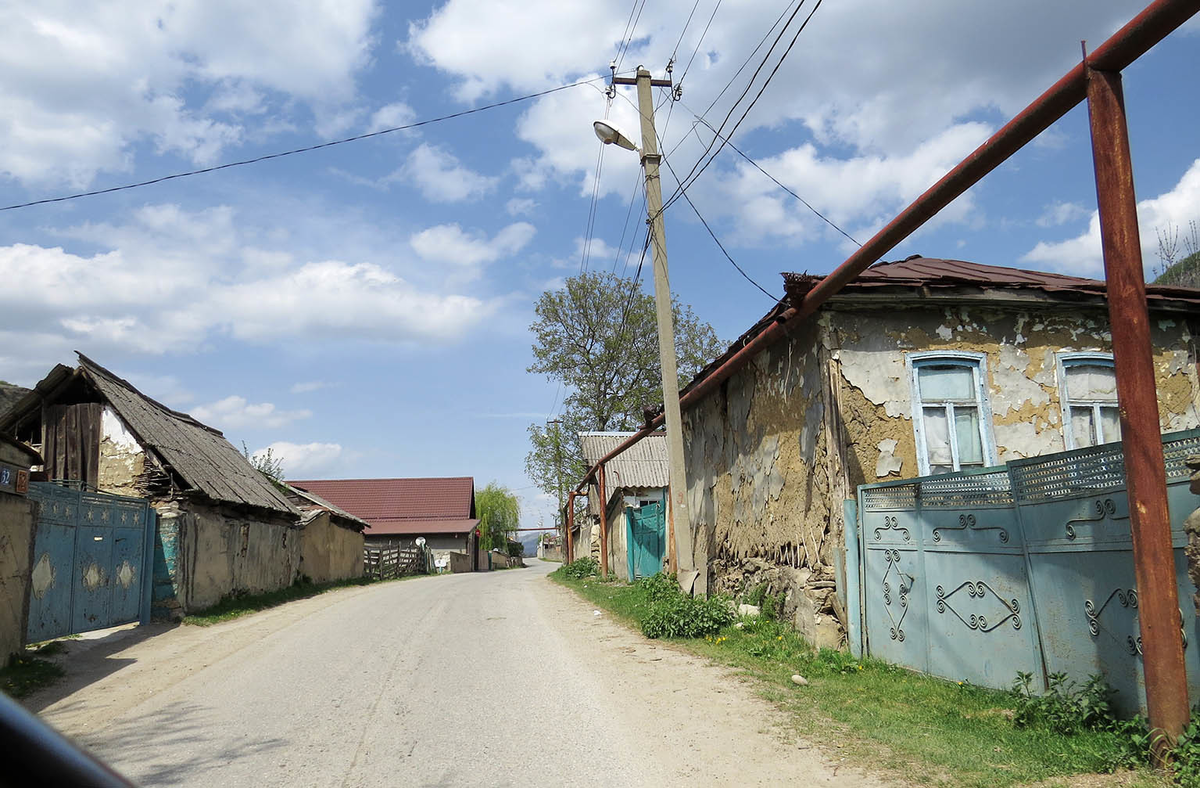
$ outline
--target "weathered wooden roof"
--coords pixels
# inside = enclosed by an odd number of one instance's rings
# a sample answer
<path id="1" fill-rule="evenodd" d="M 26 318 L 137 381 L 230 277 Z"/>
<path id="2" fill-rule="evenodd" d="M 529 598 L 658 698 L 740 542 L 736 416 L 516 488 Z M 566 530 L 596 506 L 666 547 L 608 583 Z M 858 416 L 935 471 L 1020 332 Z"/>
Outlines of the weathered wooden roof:
<path id="1" fill-rule="evenodd" d="M 335 505 L 315 494 L 291 485 L 284 485 L 288 488 L 290 498 L 302 512 L 302 520 L 306 522 L 321 511 L 328 512 L 335 520 L 342 521 L 335 523 L 361 532 L 371 526 L 366 521 Z"/>
<path id="2" fill-rule="evenodd" d="M 299 512 L 280 491 L 216 430 L 183 413 L 172 410 L 142 394 L 130 384 L 80 353 L 80 370 L 108 402 L 144 448 L 153 451 L 187 487 L 217 502 L 257 507 L 299 517 Z"/>
<path id="3" fill-rule="evenodd" d="M 0 381 L 0 416 L 2 416 L 26 396 L 31 390 L 4 381 Z"/>

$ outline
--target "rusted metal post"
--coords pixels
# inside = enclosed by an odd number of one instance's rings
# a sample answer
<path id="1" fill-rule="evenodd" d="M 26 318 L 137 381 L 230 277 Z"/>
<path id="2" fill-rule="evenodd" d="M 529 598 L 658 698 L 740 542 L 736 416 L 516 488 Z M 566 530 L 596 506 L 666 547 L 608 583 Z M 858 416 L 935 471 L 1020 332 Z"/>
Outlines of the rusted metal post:
<path id="1" fill-rule="evenodd" d="M 607 509 L 607 492 L 605 480 L 605 468 L 602 463 L 598 468 L 598 475 L 600 523 L 601 575 L 607 578 L 609 571 Z"/>
<path id="2" fill-rule="evenodd" d="M 1087 94 L 1120 416 L 1131 525 L 1148 712 L 1151 728 L 1163 734 L 1154 750 L 1160 759 L 1181 733 L 1189 718 L 1187 683 L 1166 487 L 1166 479 L 1133 177 L 1120 72 L 1088 69 Z"/>
<path id="3" fill-rule="evenodd" d="M 567 495 L 566 519 L 565 562 L 570 563 L 574 560 L 573 537 L 572 533 L 574 524 L 574 500 L 577 493 L 573 491 Z"/>

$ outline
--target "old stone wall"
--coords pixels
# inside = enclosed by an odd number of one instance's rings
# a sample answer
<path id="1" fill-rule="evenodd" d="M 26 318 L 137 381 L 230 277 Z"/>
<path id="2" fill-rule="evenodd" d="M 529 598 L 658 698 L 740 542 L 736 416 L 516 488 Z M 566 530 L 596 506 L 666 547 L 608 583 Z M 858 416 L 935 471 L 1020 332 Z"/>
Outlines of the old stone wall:
<path id="1" fill-rule="evenodd" d="M 236 593 L 261 593 L 291 585 L 299 576 L 301 541 L 300 530 L 294 522 L 266 515 L 257 516 L 192 501 L 153 502 L 159 518 L 155 565 L 155 613 L 176 616 L 205 609 L 217 603 L 222 597 Z"/>
<path id="2" fill-rule="evenodd" d="M 834 585 L 835 535 L 830 529 L 831 511 L 841 509 L 841 498 L 833 499 L 828 469 L 824 369 L 818 324 L 809 323 L 792 336 L 764 351 L 716 392 L 684 414 L 685 461 L 687 466 L 689 514 L 697 530 L 700 555 L 707 555 L 710 592 L 735 594 L 765 583 L 770 593 L 783 597 L 783 611 L 809 639 L 824 646 L 838 646 L 842 634 L 835 617 Z"/>
<path id="3" fill-rule="evenodd" d="M 300 545 L 300 562 L 297 572 L 297 576 L 306 577 L 316 584 L 363 576 L 364 538 L 362 533 L 334 525 L 328 512 L 322 511 L 306 523 L 299 531 Z"/>
<path id="4" fill-rule="evenodd" d="M 20 652 L 23 646 L 30 589 L 31 565 L 36 518 L 36 504 L 23 496 L 0 492 L 0 665 L 5 664 L 10 655 Z"/>

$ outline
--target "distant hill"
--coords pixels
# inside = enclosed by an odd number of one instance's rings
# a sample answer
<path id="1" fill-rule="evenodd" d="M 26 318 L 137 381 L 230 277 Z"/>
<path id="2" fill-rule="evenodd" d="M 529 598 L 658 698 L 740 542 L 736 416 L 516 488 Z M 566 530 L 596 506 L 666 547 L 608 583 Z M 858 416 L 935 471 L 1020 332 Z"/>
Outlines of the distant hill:
<path id="1" fill-rule="evenodd" d="M 529 557 L 536 557 L 537 553 L 537 547 L 541 534 L 530 532 L 520 534 L 518 541 L 523 545 L 525 549 L 524 556 Z"/>
<path id="2" fill-rule="evenodd" d="M 1154 280 L 1152 284 L 1161 285 L 1200 288 L 1200 251 L 1185 257 L 1166 269 Z"/>
<path id="3" fill-rule="evenodd" d="M 31 390 L 0 380 L 0 416 L 2 416 L 26 394 Z"/>

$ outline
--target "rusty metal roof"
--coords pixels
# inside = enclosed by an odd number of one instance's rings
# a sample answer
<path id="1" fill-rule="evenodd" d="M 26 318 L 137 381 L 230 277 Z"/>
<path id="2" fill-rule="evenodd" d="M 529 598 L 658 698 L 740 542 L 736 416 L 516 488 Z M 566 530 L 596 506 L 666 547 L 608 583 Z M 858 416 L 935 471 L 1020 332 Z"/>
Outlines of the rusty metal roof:
<path id="1" fill-rule="evenodd" d="M 371 526 L 365 533 L 371 535 L 398 533 L 455 533 L 460 526 L 452 524 L 475 519 L 473 476 L 441 478 L 344 479 L 340 480 L 288 480 L 291 486 L 316 495 L 365 521 Z M 444 525 L 433 531 L 428 527 L 418 531 L 403 530 L 403 523 L 430 523 L 440 520 Z"/>
<path id="2" fill-rule="evenodd" d="M 664 488 L 669 486 L 666 435 L 660 432 L 651 434 L 605 464 L 605 487 L 604 500 L 609 501 L 621 488 Z M 631 432 L 580 432 L 582 454 L 590 467 L 635 433 Z"/>
<path id="3" fill-rule="evenodd" d="M 302 513 L 302 521 L 307 522 L 323 511 L 328 513 L 336 520 L 341 521 L 336 523 L 358 531 L 362 531 L 371 526 L 366 521 L 350 513 L 315 494 L 290 485 L 285 485 L 288 490 L 288 496 Z"/>
<path id="4" fill-rule="evenodd" d="M 1106 293 L 1106 282 L 1056 273 L 990 265 L 958 260 L 926 258 L 915 256 L 901 261 L 878 263 L 870 267 L 844 287 L 840 294 L 850 294 L 880 287 L 945 288 L 976 288 L 986 290 L 1035 291 L 1066 299 L 1103 297 Z M 1200 289 L 1173 286 L 1147 285 L 1147 298 L 1152 308 L 1157 304 L 1182 306 L 1200 304 Z M 784 273 L 785 287 L 794 305 L 823 277 L 805 274 Z"/>
<path id="5" fill-rule="evenodd" d="M 397 519 L 395 520 L 377 520 L 364 532 L 364 536 L 379 536 L 402 535 L 414 536 L 425 535 L 447 535 L 466 534 L 474 530 L 480 522 L 478 519 Z"/>

